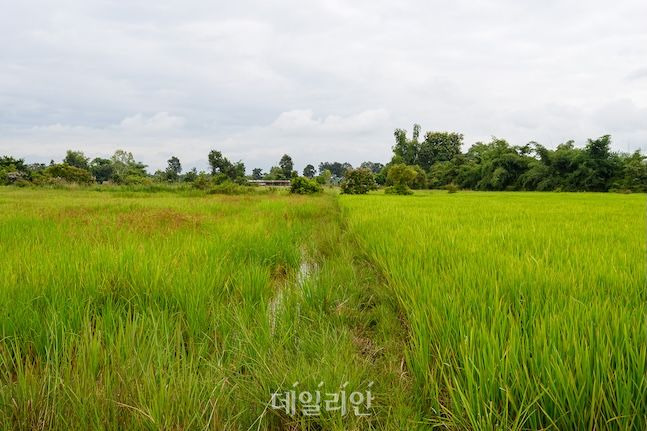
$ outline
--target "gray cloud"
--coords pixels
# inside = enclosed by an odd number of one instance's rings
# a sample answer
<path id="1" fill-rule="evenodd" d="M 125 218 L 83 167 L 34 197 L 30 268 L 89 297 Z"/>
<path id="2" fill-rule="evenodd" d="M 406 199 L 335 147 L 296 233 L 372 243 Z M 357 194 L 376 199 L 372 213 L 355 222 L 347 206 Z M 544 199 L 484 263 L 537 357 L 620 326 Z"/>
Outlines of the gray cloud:
<path id="1" fill-rule="evenodd" d="M 246 0 L 219 4 L 196 0 L 173 0 L 114 2 L 91 0 L 38 1 L 27 0 L 6 5 L 0 19 L 0 152 L 37 160 L 60 159 L 68 148 L 82 149 L 92 156 L 109 154 L 124 147 L 156 169 L 171 155 L 178 155 L 186 166 L 206 167 L 206 151 L 215 147 L 251 166 L 269 167 L 284 152 L 292 154 L 299 166 L 324 160 L 385 160 L 389 157 L 393 128 L 420 122 L 424 129 L 455 130 L 465 133 L 467 144 L 495 135 L 520 144 L 534 139 L 551 146 L 572 138 L 580 142 L 589 137 L 612 133 L 617 149 L 647 148 L 647 82 L 643 79 L 647 54 L 647 4 L 639 0 L 581 2 L 573 0 L 540 2 L 501 0 L 489 2 L 457 1 L 315 0 L 308 2 L 289 0 L 267 2 Z"/>

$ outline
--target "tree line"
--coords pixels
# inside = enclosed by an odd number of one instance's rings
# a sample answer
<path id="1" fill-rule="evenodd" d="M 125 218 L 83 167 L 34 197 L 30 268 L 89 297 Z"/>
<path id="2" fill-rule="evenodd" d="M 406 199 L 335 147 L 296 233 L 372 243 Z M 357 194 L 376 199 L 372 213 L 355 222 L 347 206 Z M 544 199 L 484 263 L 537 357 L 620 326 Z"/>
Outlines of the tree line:
<path id="1" fill-rule="evenodd" d="M 391 163 L 403 163 L 419 171 L 421 177 L 417 182 L 433 189 L 453 184 L 461 188 L 477 190 L 584 191 L 604 192 L 612 190 L 642 192 L 647 191 L 647 159 L 639 151 L 629 154 L 615 152 L 610 149 L 611 137 L 607 135 L 594 139 L 589 139 L 583 148 L 576 147 L 573 141 L 568 141 L 551 150 L 536 142 L 518 146 L 511 145 L 504 139 L 494 138 L 488 143 L 478 142 L 462 153 L 463 135 L 457 133 L 429 132 L 420 139 L 420 126 L 415 125 L 410 140 L 405 131 L 400 129 L 395 131 L 394 155 Z"/>
<path id="2" fill-rule="evenodd" d="M 173 156 L 168 160 L 166 169 L 149 174 L 146 165 L 136 160 L 130 152 L 118 150 L 109 158 L 88 158 L 82 152 L 69 150 L 61 162 L 27 164 L 24 160 L 6 156 L 0 157 L 0 184 L 29 185 L 112 183 L 116 184 L 191 183 L 199 187 L 228 182 L 244 185 L 249 180 L 291 180 L 299 177 L 320 185 L 340 185 L 344 193 L 363 193 L 384 185 L 387 193 L 409 194 L 411 189 L 439 188 L 502 191 L 614 191 L 647 192 L 647 158 L 638 151 L 629 154 L 611 151 L 611 137 L 607 135 L 594 139 L 589 139 L 584 147 L 578 148 L 571 140 L 550 149 L 536 142 L 515 146 L 502 139 L 494 138 L 488 143 L 477 142 L 463 153 L 463 135 L 455 132 L 428 132 L 421 136 L 421 127 L 415 124 L 410 138 L 404 129 L 395 129 L 392 159 L 386 164 L 367 161 L 355 168 L 348 162 L 320 162 L 317 167 L 307 164 L 300 175 L 294 168 L 293 158 L 286 154 L 267 172 L 255 167 L 248 176 L 243 161 L 232 162 L 219 151 L 213 150 L 206 155 L 210 170 L 199 172 L 194 168 L 184 172 L 179 158 Z M 306 189 L 316 189 L 311 183 Z"/>

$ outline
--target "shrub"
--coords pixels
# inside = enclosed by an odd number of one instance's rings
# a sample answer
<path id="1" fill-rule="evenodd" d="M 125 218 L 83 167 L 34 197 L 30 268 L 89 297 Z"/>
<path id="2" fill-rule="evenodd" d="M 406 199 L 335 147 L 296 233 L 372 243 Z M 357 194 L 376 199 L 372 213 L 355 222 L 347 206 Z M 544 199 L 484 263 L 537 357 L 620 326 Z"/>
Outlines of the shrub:
<path id="1" fill-rule="evenodd" d="M 206 174 L 202 173 L 200 173 L 193 182 L 193 187 L 197 188 L 198 189 L 204 190 L 208 189 L 210 185 L 210 181 L 208 176 Z"/>
<path id="2" fill-rule="evenodd" d="M 387 180 L 394 186 L 386 188 L 385 193 L 390 194 L 395 194 L 408 195 L 412 194 L 409 186 L 415 181 L 419 174 L 417 170 L 414 168 L 405 164 L 395 164 L 388 169 Z"/>
<path id="3" fill-rule="evenodd" d="M 44 175 L 52 179 L 59 179 L 67 183 L 90 184 L 94 182 L 94 178 L 89 171 L 72 166 L 65 163 L 57 164 L 50 166 L 44 170 Z"/>
<path id="4" fill-rule="evenodd" d="M 363 168 L 348 171 L 344 179 L 341 184 L 341 191 L 345 194 L 366 194 L 368 191 L 377 189 L 377 185 L 373 174 L 369 169 Z"/>
<path id="5" fill-rule="evenodd" d="M 291 180 L 291 185 L 290 192 L 294 194 L 311 194 L 321 192 L 322 188 L 315 180 L 311 180 L 307 178 L 303 177 L 296 177 Z"/>
<path id="6" fill-rule="evenodd" d="M 407 186 L 405 185 L 400 184 L 396 185 L 385 188 L 385 194 L 400 195 L 409 195 L 413 194 L 413 191 Z"/>
<path id="7" fill-rule="evenodd" d="M 208 192 L 208 194 L 213 194 L 236 195 L 255 193 L 252 187 L 244 186 L 236 183 L 232 181 L 225 181 L 212 187 Z"/>
<path id="8" fill-rule="evenodd" d="M 414 165 L 410 167 L 416 172 L 416 175 L 409 185 L 415 189 L 423 189 L 428 188 L 428 183 L 427 176 L 424 170 L 418 165 Z"/>
<path id="9" fill-rule="evenodd" d="M 455 193 L 459 191 L 459 187 L 454 183 L 449 183 L 444 187 L 450 194 Z"/>

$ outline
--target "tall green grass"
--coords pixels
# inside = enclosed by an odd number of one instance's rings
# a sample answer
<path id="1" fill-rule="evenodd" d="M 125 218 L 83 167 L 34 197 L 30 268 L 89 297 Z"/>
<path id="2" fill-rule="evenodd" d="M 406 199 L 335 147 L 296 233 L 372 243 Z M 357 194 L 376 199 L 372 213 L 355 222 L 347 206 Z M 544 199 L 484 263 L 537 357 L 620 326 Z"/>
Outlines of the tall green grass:
<path id="1" fill-rule="evenodd" d="M 392 306 L 373 297 L 374 276 L 354 264 L 358 258 L 340 228 L 339 213 L 331 195 L 312 198 L 276 194 L 261 196 L 211 196 L 176 193 L 130 194 L 75 190 L 30 190 L 0 189 L 0 429 L 234 429 L 393 429 L 412 415 L 403 394 L 409 383 L 396 372 L 400 353 L 394 332 L 402 329 Z M 297 380 L 302 388 L 314 391 L 321 380 L 331 393 L 348 380 L 348 390 L 364 390 L 372 380 L 378 401 L 371 417 L 343 417 L 331 412 L 318 417 L 291 416 L 266 408 L 273 391 L 290 389 Z M 297 275 L 305 261 L 317 269 L 306 278 Z M 381 346 L 381 352 L 373 356 L 358 340 Z"/>
<path id="2" fill-rule="evenodd" d="M 282 192 L 259 195 L 222 196 L 187 190 L 114 190 L 110 194 L 89 189 L 53 190 L 1 188 L 0 203 L 0 429 L 313 429 L 427 429 L 433 426 L 452 429 L 647 429 L 647 348 L 645 196 L 641 195 L 510 193 L 422 193 L 412 196 L 290 196 Z M 301 389 L 315 390 L 322 380 L 330 393 L 348 381 L 347 391 L 365 390 L 371 381 L 376 399 L 370 417 L 325 412 L 320 416 L 288 415 L 268 407 L 272 391 L 289 390 L 297 380 Z"/>
<path id="3" fill-rule="evenodd" d="M 408 318 L 410 343 L 407 362 L 416 382 L 418 404 L 425 412 L 429 424 L 456 429 L 632 429 L 647 430 L 647 392 L 646 223 L 645 195 L 510 193 L 430 193 L 409 197 L 369 196 L 340 198 L 350 227 L 381 268 Z"/>

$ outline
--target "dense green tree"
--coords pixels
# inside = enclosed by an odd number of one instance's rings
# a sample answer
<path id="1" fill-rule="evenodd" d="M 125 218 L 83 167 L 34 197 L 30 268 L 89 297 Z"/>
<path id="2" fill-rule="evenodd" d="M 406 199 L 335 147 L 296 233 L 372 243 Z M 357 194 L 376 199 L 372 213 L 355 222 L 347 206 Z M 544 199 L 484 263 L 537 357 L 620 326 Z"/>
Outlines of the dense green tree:
<path id="1" fill-rule="evenodd" d="M 23 159 L 17 159 L 7 156 L 0 157 L 0 185 L 15 184 L 29 180 L 31 172 L 25 164 Z"/>
<path id="2" fill-rule="evenodd" d="M 263 173 L 261 168 L 254 168 L 252 171 L 252 179 L 255 180 L 261 180 L 263 177 Z"/>
<path id="3" fill-rule="evenodd" d="M 611 186 L 613 178 L 621 171 L 620 161 L 617 155 L 611 153 L 610 148 L 611 139 L 609 135 L 606 135 L 594 140 L 589 139 L 583 153 L 584 159 L 580 165 L 580 172 L 579 176 L 582 182 L 582 188 L 586 190 L 599 192 L 608 191 Z"/>
<path id="4" fill-rule="evenodd" d="M 44 172 L 47 177 L 60 180 L 71 183 L 84 184 L 90 184 L 94 182 L 94 179 L 88 170 L 83 169 L 72 166 L 65 163 L 57 164 L 47 167 Z"/>
<path id="5" fill-rule="evenodd" d="M 366 168 L 359 168 L 347 172 L 346 175 L 341 183 L 341 191 L 345 194 L 366 194 L 368 191 L 377 189 L 377 185 L 375 181 L 373 172 Z"/>
<path id="6" fill-rule="evenodd" d="M 135 160 L 132 153 L 121 150 L 117 150 L 111 158 L 113 169 L 113 173 L 112 180 L 117 183 L 123 183 L 138 182 L 143 178 L 147 176 L 146 165 Z"/>
<path id="7" fill-rule="evenodd" d="M 626 190 L 636 192 L 647 192 L 647 157 L 643 156 L 639 151 L 637 151 L 630 155 L 625 155 L 621 156 L 621 160 L 622 170 L 614 187 L 622 190 Z"/>
<path id="8" fill-rule="evenodd" d="M 63 162 L 69 165 L 77 168 L 86 170 L 90 171 L 89 162 L 89 158 L 86 157 L 82 151 L 76 151 L 68 150 L 64 159 Z"/>
<path id="9" fill-rule="evenodd" d="M 340 179 L 344 177 L 347 170 L 349 170 L 353 168 L 351 164 L 346 162 L 323 162 L 319 164 L 319 170 L 320 174 L 327 170 L 331 172 L 331 178 L 336 180 Z"/>
<path id="10" fill-rule="evenodd" d="M 322 191 L 321 186 L 314 180 L 303 177 L 298 177 L 298 176 L 291 179 L 291 185 L 290 192 L 294 194 L 312 194 L 317 193 Z"/>
<path id="11" fill-rule="evenodd" d="M 323 185 L 327 185 L 331 184 L 332 174 L 332 172 L 328 169 L 324 169 L 324 170 L 320 172 L 320 175 L 316 177 L 316 180 L 319 184 Z"/>
<path id="12" fill-rule="evenodd" d="M 314 166 L 310 164 L 307 164 L 303 171 L 303 176 L 304 176 L 311 179 L 315 177 L 316 171 Z"/>
<path id="13" fill-rule="evenodd" d="M 277 166 L 272 166 L 269 172 L 265 175 L 265 179 L 270 180 L 278 180 L 285 179 L 283 175 L 283 172 L 281 168 Z"/>
<path id="14" fill-rule="evenodd" d="M 404 195 L 412 193 L 410 188 L 418 175 L 418 171 L 411 166 L 402 163 L 391 166 L 388 172 L 387 179 L 388 183 L 393 184 L 386 191 L 387 193 L 394 194 L 400 194 Z"/>
<path id="15" fill-rule="evenodd" d="M 198 177 L 198 173 L 196 168 L 194 167 L 185 173 L 182 179 L 182 181 L 191 183 L 195 182 Z"/>
<path id="16" fill-rule="evenodd" d="M 100 158 L 94 158 L 89 165 L 91 174 L 93 175 L 98 183 L 102 183 L 105 181 L 110 181 L 112 178 L 114 172 L 113 163 L 110 159 Z"/>
<path id="17" fill-rule="evenodd" d="M 211 170 L 211 174 L 215 175 L 219 173 L 226 174 L 226 172 L 230 170 L 232 166 L 231 162 L 225 157 L 223 156 L 221 152 L 216 150 L 211 150 L 208 155 L 208 160 Z"/>
<path id="18" fill-rule="evenodd" d="M 0 159 L 0 168 L 10 168 L 14 170 L 23 172 L 27 170 L 24 159 L 18 159 L 8 156 L 2 156 Z"/>
<path id="19" fill-rule="evenodd" d="M 461 153 L 461 148 L 463 141 L 463 134 L 444 132 L 427 132 L 424 139 L 417 147 L 417 154 L 415 157 L 416 164 L 420 166 L 423 170 L 428 171 L 434 163 L 441 162 L 450 161 L 456 156 Z"/>
<path id="20" fill-rule="evenodd" d="M 281 170 L 283 178 L 288 179 L 292 178 L 292 173 L 294 169 L 294 164 L 292 159 L 289 155 L 285 154 L 281 157 L 281 158 L 279 162 L 279 166 Z"/>
<path id="21" fill-rule="evenodd" d="M 402 162 L 408 165 L 414 165 L 418 163 L 418 154 L 420 147 L 419 139 L 421 127 L 417 124 L 414 124 L 413 129 L 412 139 L 408 140 L 406 131 L 402 129 L 396 129 L 394 132 L 395 144 L 393 148 L 394 155 L 400 157 Z"/>
<path id="22" fill-rule="evenodd" d="M 176 156 L 172 156 L 168 161 L 168 165 L 165 171 L 165 176 L 168 181 L 177 182 L 179 179 L 182 169 L 180 161 Z"/>
<path id="23" fill-rule="evenodd" d="M 369 169 L 373 174 L 377 174 L 384 168 L 384 164 L 377 162 L 366 161 L 360 164 L 360 168 L 362 168 Z"/>
<path id="24" fill-rule="evenodd" d="M 212 150 L 208 155 L 208 161 L 211 169 L 211 173 L 217 183 L 227 180 L 241 183 L 245 181 L 245 167 L 242 161 L 239 161 L 235 163 L 230 162 L 226 157 L 224 157 L 220 151 Z"/>

